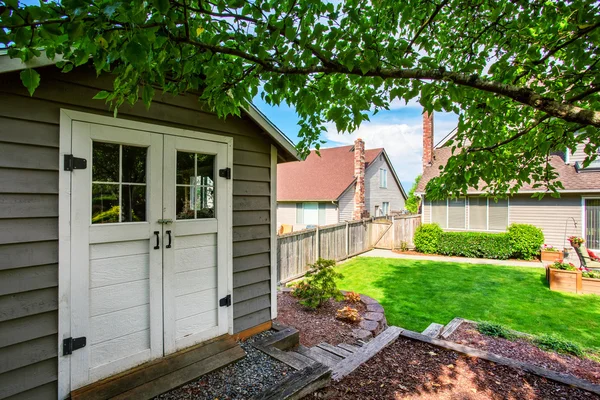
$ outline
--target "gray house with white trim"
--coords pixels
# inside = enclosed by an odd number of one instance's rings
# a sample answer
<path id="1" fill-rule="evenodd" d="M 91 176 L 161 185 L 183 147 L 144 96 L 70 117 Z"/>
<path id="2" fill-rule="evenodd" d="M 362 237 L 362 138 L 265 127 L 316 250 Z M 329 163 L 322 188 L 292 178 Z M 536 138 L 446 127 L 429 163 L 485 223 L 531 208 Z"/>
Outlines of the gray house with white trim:
<path id="1" fill-rule="evenodd" d="M 145 366 L 216 339 L 268 329 L 276 313 L 276 189 L 277 163 L 299 160 L 291 142 L 259 112 L 249 104 L 240 117 L 221 119 L 204 109 L 194 95 L 158 95 L 148 112 L 142 103 L 121 107 L 117 119 L 103 101 L 91 99 L 99 90 L 112 90 L 111 75 L 97 77 L 93 68 L 80 67 L 65 75 L 52 65 L 38 68 L 42 83 L 31 97 L 18 78 L 22 63 L 0 55 L 0 399 L 62 399 L 139 365 Z"/>

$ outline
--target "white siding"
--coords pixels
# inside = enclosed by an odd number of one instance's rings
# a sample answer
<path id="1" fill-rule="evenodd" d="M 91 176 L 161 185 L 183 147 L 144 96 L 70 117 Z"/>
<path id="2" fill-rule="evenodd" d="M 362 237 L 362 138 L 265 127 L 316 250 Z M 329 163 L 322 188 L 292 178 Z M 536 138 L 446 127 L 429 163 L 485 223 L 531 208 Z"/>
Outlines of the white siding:
<path id="1" fill-rule="evenodd" d="M 383 202 L 389 202 L 390 206 L 390 211 L 399 211 L 403 210 L 405 201 L 400 188 L 393 176 L 391 167 L 387 162 L 383 154 L 380 154 L 367 168 L 365 175 L 365 193 L 366 207 L 371 216 L 375 216 L 375 206 L 379 206 L 381 210 Z M 383 168 L 387 170 L 387 188 L 380 188 L 380 169 Z"/>
<path id="2" fill-rule="evenodd" d="M 353 220 L 354 196 L 355 183 L 345 191 L 339 199 L 339 221 L 342 222 L 349 221 Z"/>
<path id="3" fill-rule="evenodd" d="M 584 151 L 584 149 L 587 143 L 587 140 L 586 143 L 582 143 L 577 145 L 577 147 L 576 151 L 569 156 L 569 164 L 573 165 L 577 162 L 583 163 L 583 162 L 587 156 Z"/>

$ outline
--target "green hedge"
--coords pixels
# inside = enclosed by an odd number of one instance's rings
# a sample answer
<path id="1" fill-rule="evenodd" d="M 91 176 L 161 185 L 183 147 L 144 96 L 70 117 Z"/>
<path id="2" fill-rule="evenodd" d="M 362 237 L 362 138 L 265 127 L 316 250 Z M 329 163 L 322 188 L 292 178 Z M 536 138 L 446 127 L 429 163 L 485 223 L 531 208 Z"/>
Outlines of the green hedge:
<path id="1" fill-rule="evenodd" d="M 542 231 L 538 228 L 532 225 L 526 224 L 511 224 L 508 229 L 508 234 L 510 238 L 510 243 L 513 253 L 513 257 L 528 260 L 532 259 L 540 254 L 540 249 L 544 242 L 544 236 Z"/>
<path id="2" fill-rule="evenodd" d="M 442 255 L 459 256 L 474 258 L 484 258 L 505 260 L 511 257 L 512 253 L 508 234 L 504 233 L 461 232 L 443 232 L 440 237 L 437 248 L 437 253 Z"/>
<path id="3" fill-rule="evenodd" d="M 470 232 L 444 232 L 438 224 L 423 224 L 417 228 L 414 237 L 415 250 L 427 254 L 436 254 L 452 256 L 461 256 L 475 258 L 485 258 L 506 260 L 510 258 L 531 259 L 537 256 L 544 241 L 543 231 L 533 225 L 521 224 L 512 224 L 506 233 Z"/>
<path id="4" fill-rule="evenodd" d="M 439 225 L 434 223 L 430 223 L 428 224 L 423 224 L 418 227 L 415 232 L 413 240 L 414 241 L 415 249 L 420 252 L 427 254 L 433 254 L 437 252 L 438 244 L 440 236 L 443 232 L 443 231 Z"/>

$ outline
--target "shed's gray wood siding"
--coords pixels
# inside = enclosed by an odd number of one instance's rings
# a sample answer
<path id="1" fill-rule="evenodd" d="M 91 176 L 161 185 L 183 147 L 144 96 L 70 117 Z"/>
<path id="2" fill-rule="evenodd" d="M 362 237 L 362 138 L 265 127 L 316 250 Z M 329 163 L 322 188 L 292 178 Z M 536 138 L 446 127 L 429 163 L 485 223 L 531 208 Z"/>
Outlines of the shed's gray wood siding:
<path id="1" fill-rule="evenodd" d="M 398 184 L 395 180 L 392 173 L 392 169 L 382 153 L 368 166 L 365 172 L 365 196 L 366 208 L 369 212 L 371 216 L 375 216 L 375 205 L 382 209 L 382 202 L 389 202 L 390 211 L 400 211 L 404 209 L 405 200 Z M 387 169 L 387 188 L 380 188 L 380 168 Z"/>
<path id="2" fill-rule="evenodd" d="M 58 210 L 59 120 L 61 108 L 111 115 L 103 101 L 91 100 L 99 89 L 112 89 L 111 77 L 96 78 L 93 71 L 85 69 L 68 74 L 62 74 L 52 67 L 41 70 L 42 82 L 32 99 L 22 86 L 18 73 L 0 75 L 0 398 L 55 398 L 57 394 L 58 302 Z M 252 120 L 246 117 L 223 120 L 202 110 L 195 96 L 164 96 L 157 97 L 148 113 L 142 104 L 121 107 L 119 117 L 234 137 L 233 176 L 234 331 L 238 332 L 270 320 L 270 189 L 271 141 Z"/>

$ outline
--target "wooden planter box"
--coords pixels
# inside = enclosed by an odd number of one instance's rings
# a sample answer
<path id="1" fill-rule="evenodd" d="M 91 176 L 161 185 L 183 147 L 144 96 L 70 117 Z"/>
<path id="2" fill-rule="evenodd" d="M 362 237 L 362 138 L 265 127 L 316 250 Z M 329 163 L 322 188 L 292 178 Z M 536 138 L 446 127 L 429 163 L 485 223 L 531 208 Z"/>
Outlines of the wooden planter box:
<path id="1" fill-rule="evenodd" d="M 581 291 L 582 294 L 595 294 L 600 295 L 600 279 L 588 278 L 582 277 L 581 280 L 582 280 Z"/>
<path id="2" fill-rule="evenodd" d="M 544 262 L 548 262 L 553 263 L 557 261 L 562 262 L 563 260 L 563 252 L 561 251 L 546 251 L 542 250 L 541 253 L 541 261 Z"/>
<path id="3" fill-rule="evenodd" d="M 546 276 L 550 286 L 550 290 L 582 294 L 595 294 L 600 295 L 600 279 L 584 278 L 581 271 L 567 271 L 554 269 L 547 267 L 546 270 Z"/>

